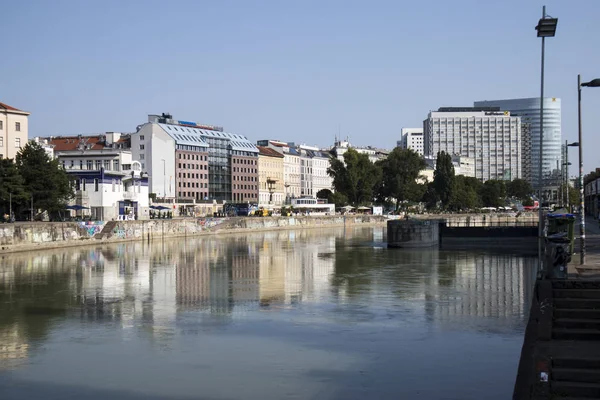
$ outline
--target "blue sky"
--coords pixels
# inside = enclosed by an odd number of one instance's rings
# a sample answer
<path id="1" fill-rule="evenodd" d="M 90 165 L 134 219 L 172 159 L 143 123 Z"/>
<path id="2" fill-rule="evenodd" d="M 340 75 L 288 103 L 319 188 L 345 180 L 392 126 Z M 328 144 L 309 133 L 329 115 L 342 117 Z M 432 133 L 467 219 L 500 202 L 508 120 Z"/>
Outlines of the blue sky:
<path id="1" fill-rule="evenodd" d="M 441 106 L 471 105 L 476 100 L 539 96 L 540 42 L 534 29 L 544 3 L 549 14 L 560 19 L 556 37 L 547 41 L 546 94 L 563 99 L 562 139 L 577 140 L 576 75 L 581 73 L 585 81 L 600 76 L 600 0 L 532 0 L 376 1 L 112 1 L 0 1 L 2 45 L 0 60 L 0 101 L 30 111 L 30 136 L 96 133 L 106 131 L 132 131 L 152 113 L 170 112 L 179 119 L 224 126 L 227 131 L 244 134 L 252 140 L 270 138 L 326 146 L 331 145 L 338 130 L 354 144 L 393 148 L 402 127 L 421 126 L 428 112 Z M 584 169 L 600 168 L 600 89 L 584 90 Z"/>

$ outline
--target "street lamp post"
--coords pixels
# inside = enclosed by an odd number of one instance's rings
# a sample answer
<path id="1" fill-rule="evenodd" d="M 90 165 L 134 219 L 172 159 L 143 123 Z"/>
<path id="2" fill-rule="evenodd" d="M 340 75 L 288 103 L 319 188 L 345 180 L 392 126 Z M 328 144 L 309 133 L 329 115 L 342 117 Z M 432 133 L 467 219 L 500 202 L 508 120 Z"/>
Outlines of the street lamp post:
<path id="1" fill-rule="evenodd" d="M 555 36 L 558 19 L 550 17 L 546 15 L 546 7 L 543 6 L 542 18 L 539 21 L 535 29 L 537 30 L 537 37 L 542 37 L 541 62 L 541 81 L 540 104 L 540 121 L 539 144 L 539 160 L 538 183 L 539 204 L 538 209 L 538 253 L 540 265 L 543 265 L 542 255 L 543 217 L 543 212 L 542 208 L 543 202 L 543 150 L 544 122 L 544 72 L 545 50 L 545 38 Z"/>
<path id="2" fill-rule="evenodd" d="M 569 198 L 569 194 L 568 173 L 568 167 L 573 164 L 569 162 L 564 162 L 563 166 L 565 170 L 565 174 L 563 178 L 563 183 L 562 181 L 561 185 L 563 188 L 563 193 L 562 195 L 564 200 L 564 204 L 568 212 L 570 211 Z M 568 154 L 566 157 L 567 161 L 568 159 Z"/>
<path id="3" fill-rule="evenodd" d="M 570 165 L 572 164 L 568 162 L 568 148 L 571 147 L 577 147 L 579 146 L 579 142 L 575 142 L 569 143 L 567 141 L 566 146 L 566 158 L 567 164 Z M 567 167 L 567 176 L 566 180 L 567 188 L 567 204 L 569 207 L 569 211 L 571 211 L 570 208 L 570 201 L 568 193 L 569 193 L 569 185 L 568 170 L 568 166 Z"/>
<path id="4" fill-rule="evenodd" d="M 579 152 L 579 174 L 580 196 L 580 211 L 579 209 L 580 217 L 580 264 L 585 264 L 585 207 L 584 189 L 583 168 L 583 153 L 582 130 L 581 95 L 581 87 L 600 87 L 600 79 L 593 79 L 592 81 L 581 83 L 581 75 L 578 75 L 577 83 L 578 95 L 578 122 Z"/>

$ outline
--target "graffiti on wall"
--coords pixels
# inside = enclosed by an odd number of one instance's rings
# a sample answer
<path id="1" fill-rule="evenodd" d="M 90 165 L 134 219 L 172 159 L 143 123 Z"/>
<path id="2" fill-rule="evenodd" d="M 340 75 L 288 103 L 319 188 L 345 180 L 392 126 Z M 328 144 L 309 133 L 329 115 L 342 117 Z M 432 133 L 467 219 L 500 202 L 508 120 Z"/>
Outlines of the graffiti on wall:
<path id="1" fill-rule="evenodd" d="M 209 229 L 210 229 L 222 223 L 228 219 L 226 218 L 198 218 L 198 223 L 202 230 Z"/>
<path id="2" fill-rule="evenodd" d="M 102 221 L 83 221 L 78 223 L 80 228 L 85 229 L 90 237 L 94 236 L 96 234 L 101 232 L 106 222 Z"/>

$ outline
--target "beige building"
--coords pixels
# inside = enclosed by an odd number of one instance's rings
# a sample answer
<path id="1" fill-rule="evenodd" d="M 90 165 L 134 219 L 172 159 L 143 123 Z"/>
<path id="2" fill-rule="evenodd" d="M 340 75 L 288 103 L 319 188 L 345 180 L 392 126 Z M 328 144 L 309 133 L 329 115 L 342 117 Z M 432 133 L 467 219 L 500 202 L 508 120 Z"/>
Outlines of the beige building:
<path id="1" fill-rule="evenodd" d="M 0 102 L 0 158 L 7 158 L 14 159 L 21 148 L 23 146 L 27 143 L 28 137 L 28 119 L 29 113 Z"/>
<path id="2" fill-rule="evenodd" d="M 271 148 L 284 156 L 284 198 L 286 204 L 290 204 L 292 199 L 301 197 L 301 172 L 300 153 L 298 153 L 297 149 L 285 142 L 277 140 L 259 140 L 256 145 Z"/>
<path id="3" fill-rule="evenodd" d="M 268 204 L 279 205 L 283 204 L 284 198 L 284 155 L 269 147 L 258 146 L 259 152 L 258 162 L 259 178 L 259 205 L 266 205 Z"/>

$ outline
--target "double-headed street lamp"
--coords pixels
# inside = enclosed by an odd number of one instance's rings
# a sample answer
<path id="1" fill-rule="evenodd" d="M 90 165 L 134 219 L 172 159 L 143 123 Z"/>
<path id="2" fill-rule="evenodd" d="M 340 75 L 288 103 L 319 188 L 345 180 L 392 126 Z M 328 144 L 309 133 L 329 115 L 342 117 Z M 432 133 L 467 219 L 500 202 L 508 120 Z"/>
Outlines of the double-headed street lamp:
<path id="1" fill-rule="evenodd" d="M 585 260 L 585 205 L 584 190 L 583 167 L 583 152 L 582 129 L 581 100 L 581 87 L 600 87 L 600 79 L 593 79 L 592 81 L 581 83 L 581 75 L 578 75 L 577 81 L 578 99 L 578 130 L 579 140 L 578 144 L 579 150 L 579 173 L 580 195 L 580 264 L 584 264 Z"/>
<path id="2" fill-rule="evenodd" d="M 539 160 L 538 183 L 539 204 L 538 209 L 538 237 L 538 254 L 540 263 L 543 263 L 542 258 L 542 243 L 543 229 L 542 225 L 543 221 L 543 212 L 542 208 L 543 202 L 543 148 L 544 122 L 544 72 L 545 50 L 545 37 L 555 37 L 558 19 L 546 15 L 546 7 L 543 5 L 543 10 L 542 17 L 539 21 L 535 29 L 537 30 L 537 37 L 542 37 L 541 64 L 541 82 L 540 105 L 540 121 L 539 144 Z"/>

